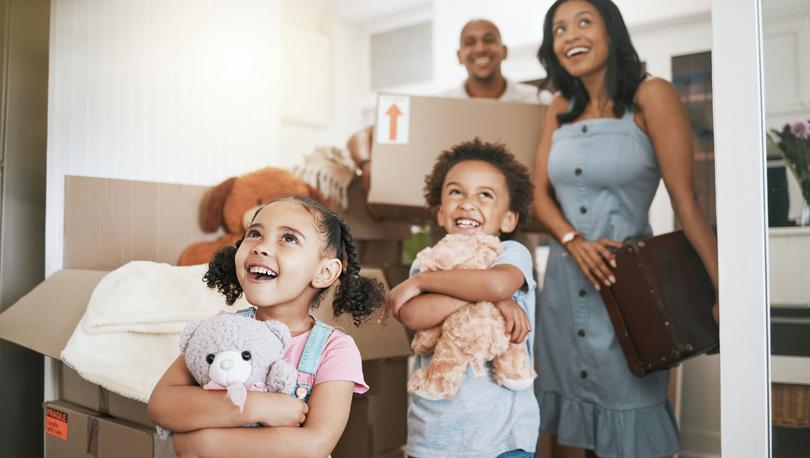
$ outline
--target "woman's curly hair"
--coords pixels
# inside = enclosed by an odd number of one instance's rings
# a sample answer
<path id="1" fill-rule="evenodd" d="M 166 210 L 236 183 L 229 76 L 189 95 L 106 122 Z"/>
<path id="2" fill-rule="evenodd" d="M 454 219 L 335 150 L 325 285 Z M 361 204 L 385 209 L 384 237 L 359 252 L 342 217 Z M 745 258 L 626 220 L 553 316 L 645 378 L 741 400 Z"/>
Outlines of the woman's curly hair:
<path id="1" fill-rule="evenodd" d="M 327 253 L 334 250 L 336 256 L 345 266 L 338 279 L 339 283 L 332 305 L 335 317 L 344 313 L 350 313 L 356 326 L 360 325 L 372 312 L 384 302 L 384 287 L 379 281 L 359 275 L 361 266 L 358 261 L 357 250 L 348 226 L 339 214 L 323 205 L 309 198 L 298 196 L 291 196 L 275 200 L 271 203 L 281 200 L 294 200 L 306 208 L 315 219 L 317 228 L 325 242 L 323 252 Z M 208 287 L 215 288 L 225 296 L 227 305 L 233 304 L 242 294 L 242 289 L 236 276 L 235 255 L 242 241 L 241 238 L 235 245 L 222 248 L 216 254 L 203 278 Z M 327 289 L 322 289 L 314 299 L 312 307 L 317 307 L 323 292 Z"/>
<path id="2" fill-rule="evenodd" d="M 474 140 L 458 144 L 443 152 L 438 157 L 430 174 L 425 177 L 424 196 L 428 207 L 434 212 L 439 209 L 445 177 L 453 166 L 463 161 L 474 160 L 484 161 L 493 165 L 504 175 L 509 194 L 509 209 L 518 213 L 518 222 L 516 226 L 516 230 L 529 219 L 534 190 L 528 168 L 517 160 L 507 149 L 504 144 L 483 142 L 477 136 Z M 508 238 L 508 234 L 503 234 L 504 238 Z"/>

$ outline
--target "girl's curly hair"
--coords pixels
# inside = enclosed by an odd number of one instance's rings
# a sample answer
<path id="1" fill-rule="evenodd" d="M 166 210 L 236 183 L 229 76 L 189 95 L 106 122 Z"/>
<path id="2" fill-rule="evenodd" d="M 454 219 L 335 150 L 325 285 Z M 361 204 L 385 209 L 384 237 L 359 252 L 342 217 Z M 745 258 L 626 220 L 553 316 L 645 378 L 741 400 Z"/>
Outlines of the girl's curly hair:
<path id="1" fill-rule="evenodd" d="M 507 149 L 504 144 L 483 142 L 477 136 L 475 139 L 455 145 L 448 150 L 443 151 L 438 157 L 430 174 L 425 177 L 424 194 L 427 205 L 435 213 L 441 205 L 442 190 L 446 176 L 453 167 L 462 161 L 473 160 L 484 161 L 494 166 L 504 175 L 509 195 L 509 209 L 518 213 L 518 222 L 516 230 L 522 226 L 529 218 L 534 194 L 534 190 L 528 168 L 517 160 Z M 512 233 L 502 235 L 502 239 L 508 239 Z"/>
<path id="2" fill-rule="evenodd" d="M 348 226 L 339 214 L 312 199 L 300 196 L 289 196 L 272 201 L 271 203 L 281 200 L 293 200 L 305 207 L 316 220 L 316 226 L 325 244 L 323 252 L 334 250 L 336 256 L 345 266 L 339 277 L 339 284 L 332 305 L 335 317 L 344 313 L 351 313 L 355 325 L 359 326 L 384 300 L 384 287 L 379 281 L 359 275 L 361 267 L 358 261 L 357 250 Z M 222 248 L 216 254 L 203 278 L 208 287 L 215 288 L 225 296 L 227 305 L 232 305 L 242 294 L 242 289 L 236 276 L 235 255 L 242 241 L 241 238 L 235 245 Z M 322 294 L 327 289 L 322 289 L 313 301 L 312 307 L 318 307 Z"/>

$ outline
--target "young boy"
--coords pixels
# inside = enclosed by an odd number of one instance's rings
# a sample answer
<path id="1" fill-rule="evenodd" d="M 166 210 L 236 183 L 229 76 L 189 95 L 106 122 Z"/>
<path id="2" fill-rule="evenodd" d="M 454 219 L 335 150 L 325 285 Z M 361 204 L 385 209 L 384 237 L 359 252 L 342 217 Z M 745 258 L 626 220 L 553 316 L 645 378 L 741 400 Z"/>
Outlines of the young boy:
<path id="1" fill-rule="evenodd" d="M 412 395 L 408 416 L 407 456 L 417 458 L 446 457 L 478 457 L 482 458 L 533 457 L 539 428 L 539 409 L 533 390 L 512 391 L 494 383 L 488 368 L 486 376 L 474 377 L 470 369 L 456 396 L 448 400 L 432 401 Z M 435 212 L 438 224 L 449 233 L 481 233 L 498 236 L 503 240 L 513 233 L 528 216 L 533 196 L 533 187 L 527 168 L 521 164 L 501 145 L 482 142 L 477 139 L 457 145 L 439 156 L 431 173 L 426 178 L 425 195 L 428 206 Z M 412 265 L 410 278 L 390 291 L 388 301 L 394 316 L 411 330 L 423 330 L 440 324 L 455 311 L 469 302 L 492 301 L 505 317 L 507 331 L 513 342 L 525 342 L 532 356 L 535 297 L 531 254 L 522 244 L 506 239 L 502 244 L 503 250 L 489 269 L 419 272 L 419 265 Z M 431 355 L 415 357 L 415 370 L 428 365 Z"/>

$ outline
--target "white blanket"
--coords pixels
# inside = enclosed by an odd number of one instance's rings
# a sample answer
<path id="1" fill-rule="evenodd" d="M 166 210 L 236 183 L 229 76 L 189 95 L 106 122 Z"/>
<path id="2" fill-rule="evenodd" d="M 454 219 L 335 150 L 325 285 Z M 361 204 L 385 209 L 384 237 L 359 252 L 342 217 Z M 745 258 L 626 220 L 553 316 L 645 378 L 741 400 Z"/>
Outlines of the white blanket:
<path id="1" fill-rule="evenodd" d="M 147 403 L 153 388 L 166 369 L 179 355 L 179 334 L 188 322 L 207 318 L 226 307 L 223 295 L 201 282 L 208 265 L 181 267 L 145 261 L 133 261 L 106 275 L 94 290 L 84 315 L 78 324 L 61 355 L 62 360 L 77 371 L 83 378 L 121 395 Z M 242 297 L 232 308 L 239 309 L 249 306 Z"/>

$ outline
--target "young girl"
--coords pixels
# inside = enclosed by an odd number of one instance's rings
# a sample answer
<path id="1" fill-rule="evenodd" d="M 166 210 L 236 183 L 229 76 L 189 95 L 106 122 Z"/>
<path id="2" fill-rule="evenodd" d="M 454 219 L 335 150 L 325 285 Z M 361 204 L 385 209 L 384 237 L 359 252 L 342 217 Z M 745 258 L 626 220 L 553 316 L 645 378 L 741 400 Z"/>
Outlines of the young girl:
<path id="1" fill-rule="evenodd" d="M 336 281 L 340 282 L 332 307 L 335 314 L 351 313 L 356 325 L 383 301 L 382 284 L 360 275 L 355 246 L 348 228 L 338 214 L 307 198 L 289 197 L 269 203 L 256 214 L 243 239 L 217 254 L 204 278 L 209 287 L 215 287 L 226 296 L 226 303 L 231 304 L 243 293 L 253 307 L 245 312 L 260 320 L 280 320 L 288 326 L 293 337 L 284 358 L 299 369 L 299 385 L 295 394 L 249 392 L 243 413 L 218 391 L 207 391 L 196 385 L 186 366 L 182 355 L 171 365 L 155 387 L 148 406 L 148 413 L 155 423 L 173 432 L 175 448 L 179 457 L 218 456 L 240 457 L 259 456 L 309 456 L 322 458 L 328 456 L 340 437 L 347 422 L 353 393 L 362 393 L 368 390 L 363 378 L 360 354 L 352 338 L 316 320 L 309 313 L 310 307 L 317 306 L 322 293 Z M 266 428 L 244 428 L 240 426 L 258 422 Z"/>
<path id="2" fill-rule="evenodd" d="M 558 0 L 550 7 L 544 22 L 543 42 L 538 54 L 553 84 L 560 91 L 548 109 L 535 161 L 536 212 L 553 237 L 539 309 L 539 399 L 543 420 L 541 434 L 556 435 L 559 443 L 588 449 L 588 456 L 657 458 L 677 453 L 679 446 L 678 430 L 667 398 L 669 375 L 665 370 L 639 378 L 630 373 L 598 290 L 615 283 L 615 260 L 610 250 L 629 238 L 652 235 L 647 213 L 662 177 L 684 231 L 717 285 L 717 243 L 696 200 L 693 185 L 693 151 L 689 123 L 674 85 L 659 78 L 647 78 L 619 10 L 610 0 Z"/>

